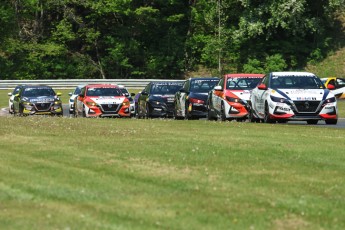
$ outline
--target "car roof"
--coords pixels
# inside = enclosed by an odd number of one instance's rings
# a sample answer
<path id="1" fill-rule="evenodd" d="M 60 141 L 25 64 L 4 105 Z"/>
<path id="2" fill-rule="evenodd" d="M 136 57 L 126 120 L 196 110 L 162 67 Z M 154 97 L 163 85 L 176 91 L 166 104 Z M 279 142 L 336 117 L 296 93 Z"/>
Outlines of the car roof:
<path id="1" fill-rule="evenodd" d="M 187 79 L 191 81 L 194 80 L 221 80 L 217 77 L 195 77 L 193 78 L 192 78 Z"/>
<path id="2" fill-rule="evenodd" d="M 23 85 L 23 88 L 52 88 L 52 87 L 45 85 Z"/>
<path id="3" fill-rule="evenodd" d="M 274 76 L 315 76 L 315 74 L 308 72 L 272 72 L 271 75 Z"/>
<path id="4" fill-rule="evenodd" d="M 224 76 L 228 78 L 240 78 L 238 77 L 245 78 L 262 78 L 266 75 L 262 74 L 258 74 L 248 73 L 249 74 L 243 73 L 238 73 L 234 74 L 225 74 Z"/>
<path id="5" fill-rule="evenodd" d="M 96 87 L 101 88 L 119 88 L 118 85 L 110 84 L 89 84 L 84 87 L 89 88 L 93 87 L 91 88 L 98 88 Z"/>

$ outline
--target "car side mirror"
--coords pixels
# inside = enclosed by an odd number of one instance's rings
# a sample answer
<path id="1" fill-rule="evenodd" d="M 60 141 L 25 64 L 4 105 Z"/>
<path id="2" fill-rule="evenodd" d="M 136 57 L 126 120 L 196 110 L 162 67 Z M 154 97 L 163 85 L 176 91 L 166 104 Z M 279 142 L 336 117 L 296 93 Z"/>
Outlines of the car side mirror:
<path id="1" fill-rule="evenodd" d="M 72 96 L 72 92 L 71 92 L 67 94 L 70 96 Z"/>
<path id="2" fill-rule="evenodd" d="M 137 94 L 134 93 L 129 94 L 133 97 Z"/>
<path id="3" fill-rule="evenodd" d="M 335 88 L 335 86 L 331 84 L 328 84 L 327 87 L 327 89 L 332 90 L 336 89 Z"/>
<path id="4" fill-rule="evenodd" d="M 141 94 L 144 95 L 148 95 L 148 93 L 144 91 L 142 91 Z"/>
<path id="5" fill-rule="evenodd" d="M 12 93 L 8 93 L 8 96 L 12 96 Z"/>
<path id="6" fill-rule="evenodd" d="M 258 89 L 261 90 L 267 90 L 267 86 L 264 84 L 262 83 L 258 85 Z"/>
<path id="7" fill-rule="evenodd" d="M 16 94 L 13 96 L 18 97 L 19 97 L 19 94 Z"/>
<path id="8" fill-rule="evenodd" d="M 58 93 L 55 95 L 60 96 L 63 94 L 61 92 L 56 92 Z"/>
<path id="9" fill-rule="evenodd" d="M 215 86 L 214 89 L 216 91 L 222 91 L 222 87 L 218 85 L 219 86 Z"/>

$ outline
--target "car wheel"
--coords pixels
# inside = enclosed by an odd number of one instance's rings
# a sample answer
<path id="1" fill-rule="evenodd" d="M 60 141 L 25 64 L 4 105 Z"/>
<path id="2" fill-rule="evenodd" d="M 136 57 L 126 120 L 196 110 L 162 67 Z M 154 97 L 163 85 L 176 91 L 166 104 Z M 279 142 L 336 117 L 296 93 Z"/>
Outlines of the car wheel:
<path id="1" fill-rule="evenodd" d="M 213 111 L 212 113 L 210 101 L 209 99 L 207 105 L 207 110 L 206 119 L 209 120 L 217 120 L 215 116 L 213 116 Z"/>
<path id="2" fill-rule="evenodd" d="M 318 122 L 318 120 L 307 120 L 307 124 L 314 125 L 316 125 Z"/>
<path id="3" fill-rule="evenodd" d="M 24 112 L 23 114 L 24 107 L 21 105 L 19 105 L 19 116 L 24 116 Z"/>
<path id="4" fill-rule="evenodd" d="M 185 119 L 188 120 L 192 120 L 193 117 L 191 115 L 188 110 L 189 106 L 186 102 L 185 115 Z"/>
<path id="5" fill-rule="evenodd" d="M 338 120 L 336 119 L 329 119 L 324 121 L 326 122 L 324 123 L 332 125 L 336 125 Z"/>
<path id="6" fill-rule="evenodd" d="M 12 114 L 14 110 L 13 109 L 13 105 L 11 105 L 9 109 L 9 113 Z"/>
<path id="7" fill-rule="evenodd" d="M 226 121 L 227 119 L 225 113 L 225 108 L 224 103 L 221 103 L 221 110 L 220 111 L 221 115 L 220 113 L 221 118 L 220 116 L 221 120 L 222 121 Z"/>
<path id="8" fill-rule="evenodd" d="M 255 122 L 257 123 L 261 120 L 259 119 L 254 117 L 254 113 L 252 109 L 249 109 L 248 116 L 248 120 L 253 123 Z"/>
<path id="9" fill-rule="evenodd" d="M 274 123 L 274 120 L 270 118 L 269 109 L 267 103 L 265 107 L 264 119 L 264 123 Z"/>
<path id="10" fill-rule="evenodd" d="M 86 117 L 85 106 L 83 106 L 82 115 L 82 117 Z"/>
<path id="11" fill-rule="evenodd" d="M 147 103 L 146 105 L 145 118 L 147 119 L 151 117 L 149 106 Z"/>

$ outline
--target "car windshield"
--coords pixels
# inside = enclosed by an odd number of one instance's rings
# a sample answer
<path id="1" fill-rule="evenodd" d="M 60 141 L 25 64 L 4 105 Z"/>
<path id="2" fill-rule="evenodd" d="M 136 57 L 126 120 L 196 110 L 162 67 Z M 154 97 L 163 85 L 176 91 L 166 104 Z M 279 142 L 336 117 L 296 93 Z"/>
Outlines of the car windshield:
<path id="1" fill-rule="evenodd" d="M 233 90 L 251 90 L 257 86 L 261 79 L 262 78 L 243 78 L 239 77 L 237 78 L 228 78 L 227 81 L 226 85 L 226 89 Z"/>
<path id="2" fill-rule="evenodd" d="M 25 88 L 23 92 L 22 96 L 28 97 L 32 97 L 49 96 L 55 96 L 55 93 L 53 89 L 49 88 Z"/>
<path id="3" fill-rule="evenodd" d="M 270 84 L 272 89 L 273 88 L 296 89 L 317 89 L 324 88 L 324 86 L 322 82 L 318 77 L 314 76 L 272 76 Z"/>
<path id="4" fill-rule="evenodd" d="M 193 92 L 208 92 L 214 88 L 217 84 L 219 81 L 219 79 L 196 79 L 191 81 L 190 91 Z"/>
<path id="5" fill-rule="evenodd" d="M 81 92 L 81 88 L 77 87 L 74 92 L 73 94 L 75 95 L 79 95 Z"/>
<path id="6" fill-rule="evenodd" d="M 150 93 L 153 94 L 163 95 L 166 94 L 174 94 L 182 87 L 183 83 L 184 82 L 179 83 L 175 83 L 171 82 L 173 83 L 158 83 L 152 84 Z"/>
<path id="7" fill-rule="evenodd" d="M 129 97 L 130 97 L 130 95 L 127 89 L 125 88 L 120 88 L 120 90 L 124 96 Z"/>
<path id="8" fill-rule="evenodd" d="M 98 87 L 100 88 L 88 88 L 86 94 L 86 96 L 122 96 L 122 92 L 117 88 L 104 88 Z"/>

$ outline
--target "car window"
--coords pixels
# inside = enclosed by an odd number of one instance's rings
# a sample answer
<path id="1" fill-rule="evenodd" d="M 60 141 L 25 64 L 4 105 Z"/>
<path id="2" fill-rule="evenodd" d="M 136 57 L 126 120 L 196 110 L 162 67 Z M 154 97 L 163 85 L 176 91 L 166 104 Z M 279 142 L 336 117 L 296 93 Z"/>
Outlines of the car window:
<path id="1" fill-rule="evenodd" d="M 22 96 L 27 97 L 31 97 L 48 96 L 55 96 L 55 92 L 50 88 L 25 88 L 22 94 Z"/>
<path id="2" fill-rule="evenodd" d="M 79 95 L 81 92 L 81 88 L 77 87 L 74 92 L 73 94 L 75 95 Z"/>
<path id="3" fill-rule="evenodd" d="M 345 87 L 345 79 L 339 78 L 337 80 L 337 87 L 340 88 Z"/>
<path id="4" fill-rule="evenodd" d="M 273 76 L 271 80 L 271 88 L 285 88 L 290 89 L 288 88 L 297 89 L 317 89 L 324 88 L 323 84 L 320 79 L 314 76 Z"/>
<path id="5" fill-rule="evenodd" d="M 227 81 L 226 88 L 230 90 L 250 90 L 256 87 L 260 81 L 262 79 L 260 78 L 244 78 L 238 77 L 240 78 L 228 78 Z"/>
<path id="6" fill-rule="evenodd" d="M 152 84 L 152 85 L 150 93 L 153 94 L 163 95 L 166 94 L 174 94 L 182 87 L 183 83 L 184 82 L 178 83 L 170 82 L 172 83 L 156 83 Z"/>
<path id="7" fill-rule="evenodd" d="M 12 95 L 18 94 L 16 93 L 20 93 L 19 92 L 21 88 L 22 87 L 17 87 L 13 90 Z"/>
<path id="8" fill-rule="evenodd" d="M 211 90 L 218 84 L 219 80 L 220 79 L 196 79 L 191 81 L 190 91 L 193 92 L 209 92 Z"/>
<path id="9" fill-rule="evenodd" d="M 120 89 L 116 88 L 111 88 L 93 87 L 89 87 L 86 92 L 86 96 L 122 96 L 122 93 Z"/>

